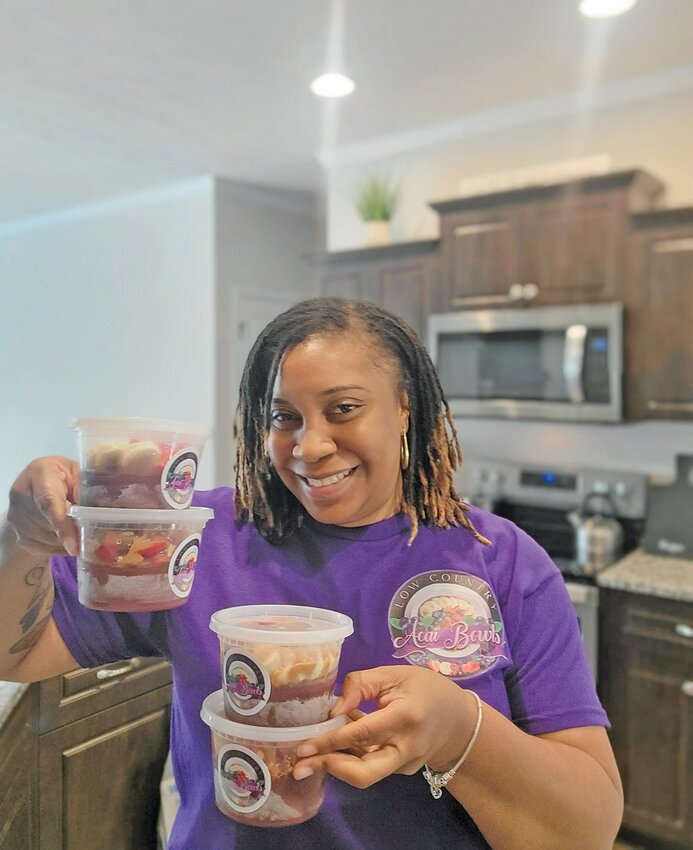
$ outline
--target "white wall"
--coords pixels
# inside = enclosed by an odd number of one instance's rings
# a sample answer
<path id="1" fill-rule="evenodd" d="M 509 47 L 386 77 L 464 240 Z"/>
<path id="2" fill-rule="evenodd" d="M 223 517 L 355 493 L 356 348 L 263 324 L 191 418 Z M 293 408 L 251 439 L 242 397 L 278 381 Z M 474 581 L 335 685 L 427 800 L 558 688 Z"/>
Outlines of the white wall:
<path id="1" fill-rule="evenodd" d="M 365 176 L 374 173 L 397 177 L 402 189 L 402 204 L 392 223 L 392 241 L 438 237 L 438 216 L 428 206 L 428 202 L 457 196 L 460 179 L 596 154 L 610 154 L 613 171 L 640 166 L 667 184 L 666 205 L 673 206 L 693 205 L 693 82 L 689 68 L 683 73 L 642 79 L 595 95 L 595 109 L 571 114 L 569 98 L 563 105 L 556 99 L 469 117 L 450 127 L 449 139 L 440 128 L 409 137 L 394 137 L 333 153 L 327 169 L 327 238 L 330 251 L 364 246 L 364 232 L 351 203 L 356 189 Z M 614 469 L 637 470 L 659 477 L 673 475 L 675 453 L 693 453 L 693 424 L 658 422 L 619 425 L 552 424 L 468 418 L 457 420 L 463 450 L 467 457 L 604 466 Z M 662 92 L 668 86 L 677 90 Z"/>
<path id="2" fill-rule="evenodd" d="M 216 249 L 218 366 L 216 392 L 216 421 L 218 438 L 217 477 L 227 483 L 232 482 L 235 453 L 232 424 L 238 396 L 238 386 L 245 359 L 257 334 L 273 317 L 293 303 L 317 295 L 317 276 L 314 268 L 301 259 L 304 254 L 318 250 L 320 214 L 314 196 L 296 192 L 252 186 L 218 178 L 215 184 Z"/>
<path id="3" fill-rule="evenodd" d="M 0 401 L 0 510 L 4 509 L 11 482 L 31 458 L 47 454 L 76 455 L 76 442 L 68 423 L 76 416 L 136 415 L 214 424 L 214 330 L 213 179 L 201 179 L 10 225 L 0 228 L 0 363 L 2 367 L 2 397 Z M 202 488 L 214 485 L 214 440 L 205 449 L 198 481 Z"/>

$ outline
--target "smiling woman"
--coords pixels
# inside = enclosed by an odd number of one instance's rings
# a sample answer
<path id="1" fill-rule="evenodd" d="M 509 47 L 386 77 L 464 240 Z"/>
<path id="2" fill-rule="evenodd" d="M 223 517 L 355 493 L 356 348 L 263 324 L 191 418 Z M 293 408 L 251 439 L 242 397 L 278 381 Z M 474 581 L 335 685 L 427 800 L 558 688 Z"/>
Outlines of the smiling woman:
<path id="1" fill-rule="evenodd" d="M 261 334 L 250 354 L 243 375 L 239 407 L 244 428 L 238 445 L 236 504 L 242 516 L 249 517 L 267 540 L 280 541 L 299 525 L 303 510 L 317 521 L 346 527 L 372 524 L 402 511 L 410 517 L 412 541 L 420 523 L 445 528 L 462 524 L 477 534 L 465 513 L 467 509 L 455 492 L 451 477 L 461 457 L 454 426 L 434 368 L 420 340 L 404 322 L 373 304 L 326 298 L 301 303 L 275 319 Z"/>
<path id="2" fill-rule="evenodd" d="M 300 817 L 268 807 L 262 809 L 273 847 L 310 849 L 367 847 L 376 850 L 432 844 L 476 850 L 610 850 L 621 816 L 620 784 L 575 616 L 562 577 L 545 552 L 510 522 L 462 502 L 453 487 L 453 472 L 461 457 L 454 426 L 433 365 L 419 338 L 400 319 L 370 303 L 315 298 L 292 307 L 263 329 L 248 357 L 240 388 L 237 487 L 196 493 L 192 504 L 215 509 L 201 539 L 194 587 L 186 606 L 145 615 L 87 610 L 78 601 L 75 558 L 61 554 L 48 560 L 75 533 L 66 507 L 76 499 L 77 465 L 65 458 L 42 458 L 29 465 L 14 483 L 7 522 L 0 529 L 0 627 L 0 675 L 22 681 L 139 655 L 164 655 L 174 669 L 172 760 L 182 802 L 168 846 L 172 850 L 267 847 L 266 834 L 216 809 L 209 732 L 199 717 L 200 706 L 219 685 L 219 643 L 208 627 L 212 613 L 226 606 L 294 604 L 336 611 L 354 621 L 354 633 L 339 654 L 295 661 L 305 687 L 306 664 L 320 695 L 327 673 L 336 675 L 341 698 L 331 711 L 353 721 L 303 740 L 289 761 L 267 774 L 267 785 L 299 803 L 329 774 L 323 808 Z M 274 696 L 296 684 L 281 673 Z M 247 698 L 250 679 L 237 688 Z"/>

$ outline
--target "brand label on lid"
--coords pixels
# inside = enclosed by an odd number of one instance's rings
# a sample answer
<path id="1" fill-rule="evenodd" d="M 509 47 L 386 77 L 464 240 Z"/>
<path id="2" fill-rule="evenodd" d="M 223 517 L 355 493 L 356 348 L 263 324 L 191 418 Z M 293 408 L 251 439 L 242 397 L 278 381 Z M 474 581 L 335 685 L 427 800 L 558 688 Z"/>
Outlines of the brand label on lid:
<path id="1" fill-rule="evenodd" d="M 197 452 L 190 448 L 185 448 L 172 456 L 163 469 L 161 479 L 161 487 L 164 498 L 172 508 L 186 509 L 192 500 L 196 475 L 199 462 Z"/>
<path id="2" fill-rule="evenodd" d="M 271 776 L 267 766 L 254 752 L 240 745 L 234 744 L 223 747 L 220 751 L 217 760 L 217 767 L 221 796 L 234 811 L 247 814 L 255 811 L 265 804 L 269 796 L 271 788 Z"/>
<path id="3" fill-rule="evenodd" d="M 199 548 L 201 540 L 201 534 L 197 533 L 188 537 L 177 547 L 172 556 L 169 563 L 168 578 L 171 589 L 176 596 L 185 597 L 189 595 L 194 579 L 196 565 L 199 554 Z"/>
<path id="4" fill-rule="evenodd" d="M 224 656 L 223 675 L 225 697 L 232 710 L 242 715 L 253 715 L 262 710 L 269 700 L 271 691 L 271 681 L 269 675 L 263 666 L 250 655 L 240 653 L 234 648 L 226 651 Z"/>

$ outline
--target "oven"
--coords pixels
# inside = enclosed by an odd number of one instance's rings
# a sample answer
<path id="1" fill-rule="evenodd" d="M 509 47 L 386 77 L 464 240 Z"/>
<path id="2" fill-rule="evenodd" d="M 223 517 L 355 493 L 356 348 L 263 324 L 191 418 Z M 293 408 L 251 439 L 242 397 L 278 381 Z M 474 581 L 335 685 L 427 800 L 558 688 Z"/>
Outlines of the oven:
<path id="1" fill-rule="evenodd" d="M 644 525 L 647 485 L 646 476 L 634 473 L 576 467 L 542 466 L 494 460 L 478 461 L 465 461 L 456 479 L 457 490 L 466 501 L 509 519 L 535 539 L 547 552 L 563 574 L 580 626 L 587 656 L 596 681 L 598 664 L 599 589 L 593 576 L 583 575 L 576 561 L 575 530 L 566 515 L 572 511 L 579 511 L 586 497 L 591 493 L 609 494 L 624 532 L 624 553 L 638 546 Z"/>

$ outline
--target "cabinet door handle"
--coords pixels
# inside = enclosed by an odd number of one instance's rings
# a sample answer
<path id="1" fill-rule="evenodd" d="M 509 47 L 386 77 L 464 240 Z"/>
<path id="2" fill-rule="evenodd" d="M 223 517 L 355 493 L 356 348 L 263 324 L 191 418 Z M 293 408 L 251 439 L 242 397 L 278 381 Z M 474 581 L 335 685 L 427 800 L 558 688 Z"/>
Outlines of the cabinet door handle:
<path id="1" fill-rule="evenodd" d="M 536 284 L 532 283 L 527 283 L 522 286 L 522 296 L 523 300 L 527 301 L 531 301 L 537 298 L 539 292 L 539 288 Z"/>
<path id="2" fill-rule="evenodd" d="M 676 634 L 682 637 L 687 638 L 693 638 L 693 628 L 686 624 L 680 623 L 675 625 L 675 630 Z"/>
<path id="3" fill-rule="evenodd" d="M 693 680 L 683 681 L 681 688 L 682 691 L 685 696 L 693 697 Z"/>
<path id="4" fill-rule="evenodd" d="M 652 411 L 675 412 L 680 412 L 693 413 L 693 402 L 673 402 L 650 400 L 647 404 L 647 408 Z"/>
<path id="5" fill-rule="evenodd" d="M 96 678 L 101 681 L 111 679 L 137 669 L 140 665 L 139 659 L 132 659 L 119 667 L 106 669 L 98 670 L 96 674 Z"/>

